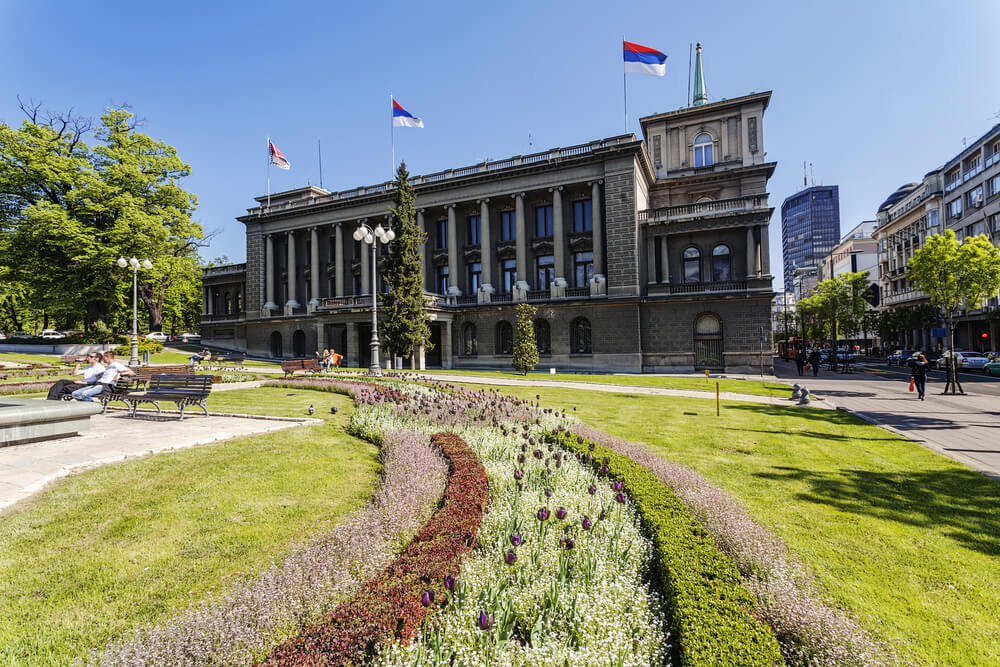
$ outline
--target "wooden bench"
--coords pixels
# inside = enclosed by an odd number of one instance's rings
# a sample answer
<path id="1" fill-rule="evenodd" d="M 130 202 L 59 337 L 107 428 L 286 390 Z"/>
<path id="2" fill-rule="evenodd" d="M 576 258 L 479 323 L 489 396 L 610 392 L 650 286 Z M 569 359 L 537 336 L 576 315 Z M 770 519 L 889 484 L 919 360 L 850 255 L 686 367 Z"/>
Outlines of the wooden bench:
<path id="1" fill-rule="evenodd" d="M 108 387 L 96 397 L 102 405 L 102 414 L 106 413 L 109 402 L 120 401 L 129 406 L 127 398 L 130 392 L 142 391 L 152 377 L 165 374 L 177 376 L 190 376 L 194 374 L 194 369 L 188 365 L 180 364 L 175 365 L 153 366 L 140 367 L 135 369 L 135 375 L 123 375 L 113 387 Z"/>
<path id="2" fill-rule="evenodd" d="M 313 358 L 306 358 L 308 359 L 288 360 L 281 362 L 281 367 L 284 372 L 286 377 L 293 375 L 297 371 L 302 370 L 316 373 L 320 371 L 320 360 Z"/>
<path id="3" fill-rule="evenodd" d="M 233 368 L 238 368 L 242 367 L 245 361 L 245 355 L 229 354 L 221 354 L 219 355 L 214 355 L 211 359 L 207 361 L 207 367 L 222 370 L 226 367 L 225 364 L 232 364 Z"/>
<path id="4" fill-rule="evenodd" d="M 134 417 L 139 404 L 146 402 L 151 403 L 156 407 L 158 415 L 161 411 L 159 403 L 163 401 L 169 401 L 176 404 L 180 413 L 180 420 L 184 420 L 184 408 L 189 405 L 199 405 L 208 417 L 207 400 L 212 388 L 212 377 L 208 375 L 153 375 L 148 380 L 145 391 L 139 392 L 129 392 L 124 399 L 130 408 L 129 416 Z"/>

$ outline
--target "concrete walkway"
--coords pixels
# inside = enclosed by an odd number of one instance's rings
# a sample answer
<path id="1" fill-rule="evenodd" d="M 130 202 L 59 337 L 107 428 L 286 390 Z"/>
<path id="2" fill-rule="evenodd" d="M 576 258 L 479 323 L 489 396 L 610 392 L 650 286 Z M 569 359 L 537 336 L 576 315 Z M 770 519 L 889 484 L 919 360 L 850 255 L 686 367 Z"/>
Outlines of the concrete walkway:
<path id="1" fill-rule="evenodd" d="M 797 381 L 805 385 L 820 398 L 836 407 L 850 412 L 865 420 L 908 438 L 1000 481 L 1000 399 L 995 395 L 970 393 L 972 385 L 966 385 L 967 396 L 941 395 L 941 383 L 928 384 L 925 401 L 920 401 L 915 393 L 908 392 L 908 377 L 887 377 L 856 367 L 854 374 L 846 375 L 821 371 L 820 376 L 799 378 L 793 363 L 775 360 L 775 368 L 778 378 L 788 382 Z"/>
<path id="2" fill-rule="evenodd" d="M 64 476 L 87 469 L 136 457 L 219 442 L 242 436 L 265 433 L 310 424 L 323 423 L 315 419 L 259 418 L 228 416 L 204 416 L 192 410 L 182 422 L 173 414 L 140 413 L 138 418 L 128 418 L 123 410 L 92 417 L 90 430 L 81 435 L 62 439 L 0 447 L 0 511 L 40 490 L 49 483 Z"/>

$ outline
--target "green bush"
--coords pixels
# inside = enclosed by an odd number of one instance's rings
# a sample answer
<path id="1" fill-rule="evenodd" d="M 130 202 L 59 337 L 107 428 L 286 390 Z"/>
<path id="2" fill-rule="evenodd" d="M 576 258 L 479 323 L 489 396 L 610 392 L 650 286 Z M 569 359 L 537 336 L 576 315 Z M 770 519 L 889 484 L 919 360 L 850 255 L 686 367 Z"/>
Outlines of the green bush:
<path id="1" fill-rule="evenodd" d="M 162 343 L 151 339 L 143 338 L 138 338 L 138 353 L 141 357 L 143 353 L 148 351 L 152 355 L 163 351 L 163 347 Z M 117 357 L 130 357 L 131 353 L 131 343 L 128 337 L 118 337 L 119 339 L 124 338 L 125 342 L 119 345 L 114 351 Z"/>
<path id="2" fill-rule="evenodd" d="M 671 614 L 671 633 L 677 643 L 681 667 L 741 665 L 784 665 L 778 643 L 771 629 L 753 617 L 755 603 L 752 595 L 744 588 L 736 566 L 718 550 L 705 530 L 676 495 L 649 471 L 627 457 L 570 433 L 562 431 L 548 435 L 550 439 L 566 449 L 577 454 L 599 471 L 607 463 L 608 475 L 623 482 L 625 492 L 632 498 L 653 541 L 657 566 Z"/>

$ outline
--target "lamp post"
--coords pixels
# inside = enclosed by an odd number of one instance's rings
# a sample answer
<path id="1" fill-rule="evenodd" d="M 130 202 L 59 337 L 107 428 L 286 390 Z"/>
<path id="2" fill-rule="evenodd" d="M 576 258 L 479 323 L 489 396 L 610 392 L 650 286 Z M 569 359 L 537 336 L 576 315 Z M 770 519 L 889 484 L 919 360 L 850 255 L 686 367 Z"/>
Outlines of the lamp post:
<path id="1" fill-rule="evenodd" d="M 379 342 L 377 330 L 377 243 L 387 244 L 395 239 L 395 232 L 391 229 L 384 229 L 380 223 L 373 228 L 362 221 L 352 236 L 357 241 L 362 241 L 371 246 L 372 257 L 371 266 L 372 323 L 371 352 L 371 360 L 369 369 L 370 375 L 381 376 L 379 357 Z"/>
<path id="2" fill-rule="evenodd" d="M 118 266 L 122 268 L 130 267 L 133 271 L 133 287 L 132 304 L 133 308 L 131 346 L 131 352 L 129 366 L 138 366 L 138 345 L 137 322 L 137 272 L 140 267 L 148 270 L 152 268 L 152 263 L 147 259 L 140 261 L 134 256 L 127 260 L 121 256 L 117 261 Z"/>

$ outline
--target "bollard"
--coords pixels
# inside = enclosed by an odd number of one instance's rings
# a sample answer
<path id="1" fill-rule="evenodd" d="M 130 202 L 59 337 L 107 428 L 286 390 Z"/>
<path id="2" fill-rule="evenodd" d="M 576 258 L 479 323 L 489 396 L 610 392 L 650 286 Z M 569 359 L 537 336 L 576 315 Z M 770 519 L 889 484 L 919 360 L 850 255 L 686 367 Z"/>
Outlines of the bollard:
<path id="1" fill-rule="evenodd" d="M 798 400 L 801 396 L 801 392 L 802 388 L 797 382 L 793 386 L 793 391 L 790 400 Z"/>
<path id="2" fill-rule="evenodd" d="M 719 382 L 716 382 L 717 407 L 717 416 L 720 416 L 720 389 Z"/>
<path id="3" fill-rule="evenodd" d="M 811 401 L 810 400 L 810 396 L 809 391 L 806 387 L 802 387 L 802 391 L 801 396 L 798 402 L 798 405 L 809 405 Z"/>
<path id="4" fill-rule="evenodd" d="M 551 367 L 550 367 L 549 371 L 551 375 L 555 375 L 556 373 L 556 369 Z"/>
<path id="5" fill-rule="evenodd" d="M 706 369 L 705 372 L 706 381 L 708 381 L 710 374 L 710 373 L 709 369 Z"/>

